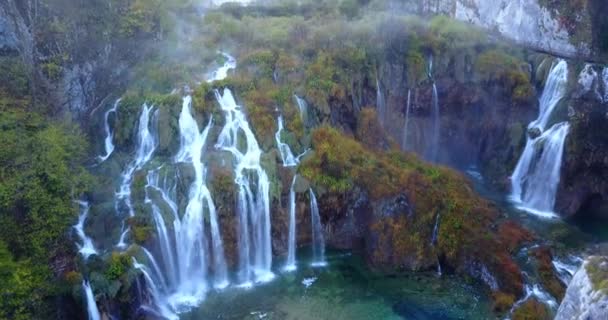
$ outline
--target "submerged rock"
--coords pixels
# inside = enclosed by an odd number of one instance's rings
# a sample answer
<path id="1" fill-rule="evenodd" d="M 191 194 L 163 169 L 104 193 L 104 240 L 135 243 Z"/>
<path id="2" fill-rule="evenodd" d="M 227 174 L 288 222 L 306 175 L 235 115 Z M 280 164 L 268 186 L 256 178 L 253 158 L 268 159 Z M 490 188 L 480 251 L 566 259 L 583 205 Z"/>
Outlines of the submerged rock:
<path id="1" fill-rule="evenodd" d="M 574 276 L 567 289 L 565 297 L 558 310 L 555 320 L 600 320 L 608 318 L 608 257 L 593 256 L 588 258 Z"/>

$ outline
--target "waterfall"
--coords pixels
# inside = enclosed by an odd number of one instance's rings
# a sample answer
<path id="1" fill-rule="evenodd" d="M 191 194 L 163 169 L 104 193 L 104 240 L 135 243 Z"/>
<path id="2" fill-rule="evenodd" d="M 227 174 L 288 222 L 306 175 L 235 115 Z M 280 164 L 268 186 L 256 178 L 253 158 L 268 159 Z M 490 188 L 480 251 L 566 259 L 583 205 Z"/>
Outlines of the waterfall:
<path id="1" fill-rule="evenodd" d="M 440 213 L 438 213 L 436 217 L 436 219 L 432 233 L 431 241 L 431 245 L 434 246 L 436 245 L 438 237 L 439 226 L 440 220 Z"/>
<path id="2" fill-rule="evenodd" d="M 222 96 L 216 89 L 215 95 L 225 116 L 225 124 L 220 133 L 216 147 L 231 153 L 234 158 L 234 168 L 235 182 L 238 186 L 238 193 L 237 210 L 239 214 L 238 230 L 239 272 L 239 279 L 244 286 L 250 286 L 252 281 L 259 282 L 270 281 L 274 276 L 271 270 L 272 258 L 269 190 L 270 186 L 269 179 L 260 162 L 262 151 L 248 122 L 242 110 L 241 106 L 237 105 L 230 90 L 225 88 Z M 239 141 L 242 137 L 245 141 Z"/>
<path id="3" fill-rule="evenodd" d="M 130 232 L 130 228 L 128 226 L 125 230 L 125 227 L 124 220 L 121 227 L 121 235 L 117 244 L 116 245 L 117 248 L 122 249 L 126 248 L 127 247 L 126 238 L 127 234 Z"/>
<path id="4" fill-rule="evenodd" d="M 569 124 L 565 122 L 558 123 L 545 131 L 546 126 L 554 109 L 565 94 L 568 75 L 567 63 L 563 60 L 553 67 L 548 77 L 546 85 L 540 100 L 540 116 L 529 125 L 529 129 L 537 129 L 541 134 L 537 137 L 528 137 L 525 148 L 511 177 L 512 189 L 511 199 L 516 203 L 519 208 L 542 217 L 555 217 L 553 210 L 556 194 L 560 179 L 560 172 L 565 140 L 569 131 Z"/>
<path id="5" fill-rule="evenodd" d="M 157 111 L 152 115 L 153 106 L 149 106 L 144 103 L 139 119 L 137 141 L 137 148 L 134 160 L 130 163 L 122 174 L 122 181 L 118 192 L 116 195 L 116 211 L 120 212 L 121 205 L 125 205 L 130 217 L 134 216 L 134 210 L 131 201 L 131 185 L 135 171 L 141 169 L 151 158 L 157 146 L 157 140 L 150 128 L 150 121 L 152 117 L 154 123 L 157 118 Z"/>
<path id="6" fill-rule="evenodd" d="M 83 280 L 82 285 L 86 297 L 87 305 L 88 320 L 100 320 L 101 318 L 95 299 L 92 289 L 88 281 Z"/>
<path id="7" fill-rule="evenodd" d="M 314 193 L 312 189 L 309 189 L 311 211 L 312 233 L 313 244 L 312 246 L 313 256 L 312 267 L 322 267 L 327 265 L 325 258 L 325 246 L 323 232 L 323 228 L 321 223 L 317 201 Z"/>
<path id="8" fill-rule="evenodd" d="M 306 126 L 308 119 L 308 106 L 306 101 L 296 95 L 294 95 L 299 111 L 301 119 L 304 125 L 305 126 Z"/>
<path id="9" fill-rule="evenodd" d="M 106 154 L 102 156 L 97 156 L 101 163 L 108 159 L 113 152 L 115 147 L 113 143 L 113 133 L 111 130 L 109 122 L 109 117 L 111 113 L 116 114 L 117 109 L 121 100 L 122 99 L 117 99 L 114 104 L 112 108 L 107 111 L 104 115 L 104 125 L 106 136 L 104 140 L 104 145 Z"/>
<path id="10" fill-rule="evenodd" d="M 284 167 L 292 167 L 297 166 L 299 160 L 295 158 L 288 144 L 281 142 L 281 133 L 283 129 L 283 121 L 281 115 L 278 118 L 278 129 L 275 134 L 275 138 L 282 160 Z"/>
<path id="11" fill-rule="evenodd" d="M 210 82 L 222 80 L 226 78 L 229 70 L 237 68 L 236 67 L 236 62 L 235 58 L 231 56 L 226 53 L 221 52 L 221 54 L 225 57 L 226 61 L 223 66 L 213 71 L 209 77 L 208 78 L 207 82 Z"/>
<path id="12" fill-rule="evenodd" d="M 77 201 L 80 207 L 81 211 L 77 224 L 72 227 L 76 230 L 77 236 L 81 239 L 81 244 L 76 244 L 79 250 L 79 252 L 83 257 L 86 261 L 90 255 L 97 255 L 98 253 L 93 243 L 91 238 L 86 235 L 84 229 L 84 224 L 87 218 L 89 211 L 90 207 L 88 203 L 83 201 Z"/>
<path id="13" fill-rule="evenodd" d="M 178 320 L 179 318 L 170 305 L 166 301 L 162 291 L 165 289 L 163 288 L 158 288 L 158 282 L 153 277 L 146 266 L 137 262 L 137 261 L 133 256 L 132 260 L 134 268 L 142 272 L 146 283 L 146 287 L 152 299 L 153 306 L 142 306 L 143 309 L 154 314 L 159 318 L 163 318 L 171 320 Z M 154 276 L 158 278 L 159 274 Z"/>
<path id="14" fill-rule="evenodd" d="M 289 218 L 290 216 L 289 225 L 288 252 L 288 256 L 286 264 L 284 268 L 285 271 L 293 271 L 297 270 L 295 253 L 296 247 L 296 205 L 295 207 L 296 196 L 294 188 L 297 177 L 297 175 L 294 175 L 290 189 L 289 196 Z"/>
<path id="15" fill-rule="evenodd" d="M 409 117 L 410 113 L 411 95 L 411 89 L 408 89 L 407 99 L 406 110 L 404 126 L 403 135 L 403 140 L 402 149 L 405 150 L 407 149 L 407 139 L 408 135 Z"/>
<path id="16" fill-rule="evenodd" d="M 182 110 L 179 119 L 180 135 L 180 149 L 176 157 L 176 162 L 191 162 L 195 172 L 195 179 L 190 188 L 188 204 L 183 218 L 186 229 L 181 235 L 179 246 L 192 243 L 192 247 L 184 250 L 178 250 L 178 257 L 183 261 L 191 261 L 195 258 L 190 250 L 198 247 L 205 248 L 204 243 L 205 236 L 202 229 L 192 229 L 199 225 L 204 225 L 203 208 L 207 208 L 209 219 L 211 235 L 211 245 L 213 257 L 213 267 L 215 274 L 215 288 L 223 288 L 228 285 L 227 268 L 224 255 L 223 245 L 218 224 L 216 210 L 209 190 L 205 184 L 204 177 L 205 169 L 201 160 L 202 154 L 212 122 L 211 118 L 201 134 L 196 121 L 191 115 L 191 96 L 185 96 L 183 100 Z M 200 268 L 206 268 L 203 264 Z"/>
<path id="17" fill-rule="evenodd" d="M 602 72 L 602 79 L 604 91 L 603 101 L 604 103 L 608 103 L 608 67 L 606 68 L 604 68 Z"/>
<path id="18" fill-rule="evenodd" d="M 383 125 L 384 127 L 386 116 L 386 105 L 384 95 L 382 92 L 379 79 L 376 76 L 377 96 L 377 102 L 378 118 L 382 126 Z"/>
<path id="19" fill-rule="evenodd" d="M 582 263 L 582 259 L 578 257 L 570 256 L 565 259 L 561 260 L 556 257 L 552 262 L 553 266 L 559 277 L 562 282 L 567 286 Z"/>
<path id="20" fill-rule="evenodd" d="M 437 161 L 440 138 L 440 112 L 438 98 L 438 92 L 436 84 L 433 75 L 433 58 L 432 54 L 429 58 L 428 77 L 432 83 L 432 130 L 431 137 L 430 148 L 428 152 L 428 159 L 433 162 Z"/>

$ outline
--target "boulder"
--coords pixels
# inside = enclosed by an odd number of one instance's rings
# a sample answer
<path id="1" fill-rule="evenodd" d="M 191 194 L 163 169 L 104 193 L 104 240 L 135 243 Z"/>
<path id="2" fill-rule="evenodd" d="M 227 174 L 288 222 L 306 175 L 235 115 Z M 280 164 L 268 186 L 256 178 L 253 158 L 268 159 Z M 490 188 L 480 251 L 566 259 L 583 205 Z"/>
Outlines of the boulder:
<path id="1" fill-rule="evenodd" d="M 567 289 L 565 297 L 560 306 L 557 313 L 556 320 L 603 320 L 608 319 L 608 257 L 593 256 L 588 258 L 574 276 Z"/>

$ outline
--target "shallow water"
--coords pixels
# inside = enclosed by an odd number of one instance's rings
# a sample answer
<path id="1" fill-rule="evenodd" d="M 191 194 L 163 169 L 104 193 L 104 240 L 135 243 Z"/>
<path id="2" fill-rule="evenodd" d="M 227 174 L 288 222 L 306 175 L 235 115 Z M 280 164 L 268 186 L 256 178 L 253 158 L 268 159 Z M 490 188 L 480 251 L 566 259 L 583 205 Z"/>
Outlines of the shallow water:
<path id="1" fill-rule="evenodd" d="M 439 278 L 436 274 L 408 274 L 397 276 L 382 276 L 370 272 L 362 261 L 356 256 L 341 252 L 329 252 L 328 257 L 329 266 L 324 268 L 313 268 L 300 260 L 299 269 L 291 273 L 277 273 L 277 277 L 274 281 L 248 289 L 230 288 L 209 294 L 205 302 L 197 309 L 187 314 L 182 315 L 182 319 L 249 319 L 322 320 L 410 319 L 414 320 L 447 319 L 495 319 L 490 310 L 490 303 L 479 288 L 473 285 L 465 284 L 461 279 L 447 276 Z"/>

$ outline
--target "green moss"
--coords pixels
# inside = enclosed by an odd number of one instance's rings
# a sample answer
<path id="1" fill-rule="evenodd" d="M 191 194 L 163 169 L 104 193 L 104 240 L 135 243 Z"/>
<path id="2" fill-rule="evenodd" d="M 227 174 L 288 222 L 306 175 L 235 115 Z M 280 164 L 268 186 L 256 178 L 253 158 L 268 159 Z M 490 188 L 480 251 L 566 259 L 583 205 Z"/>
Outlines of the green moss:
<path id="1" fill-rule="evenodd" d="M 134 242 L 141 245 L 145 244 L 152 236 L 154 234 L 154 230 L 149 216 L 137 215 L 128 219 L 128 222 Z"/>
<path id="2" fill-rule="evenodd" d="M 523 61 L 514 56 L 500 50 L 490 50 L 481 54 L 475 62 L 475 71 L 476 77 L 482 81 L 489 82 L 500 83 L 510 94 L 512 100 L 518 103 L 523 103 L 529 101 L 534 95 L 534 90 L 531 83 L 529 73 L 524 71 Z"/>
<path id="3" fill-rule="evenodd" d="M 595 291 L 601 291 L 608 295 L 608 258 L 604 257 L 594 256 L 589 259 L 585 266 L 587 272 L 592 284 Z"/>
<path id="4" fill-rule="evenodd" d="M 513 311 L 512 320 L 548 320 L 552 319 L 547 308 L 544 304 L 533 298 L 528 300 L 521 305 Z"/>
<path id="5" fill-rule="evenodd" d="M 113 252 L 110 257 L 106 271 L 106 276 L 108 280 L 118 280 L 123 277 L 124 277 L 127 272 L 130 268 L 131 264 L 131 257 L 126 254 L 115 252 Z"/>

